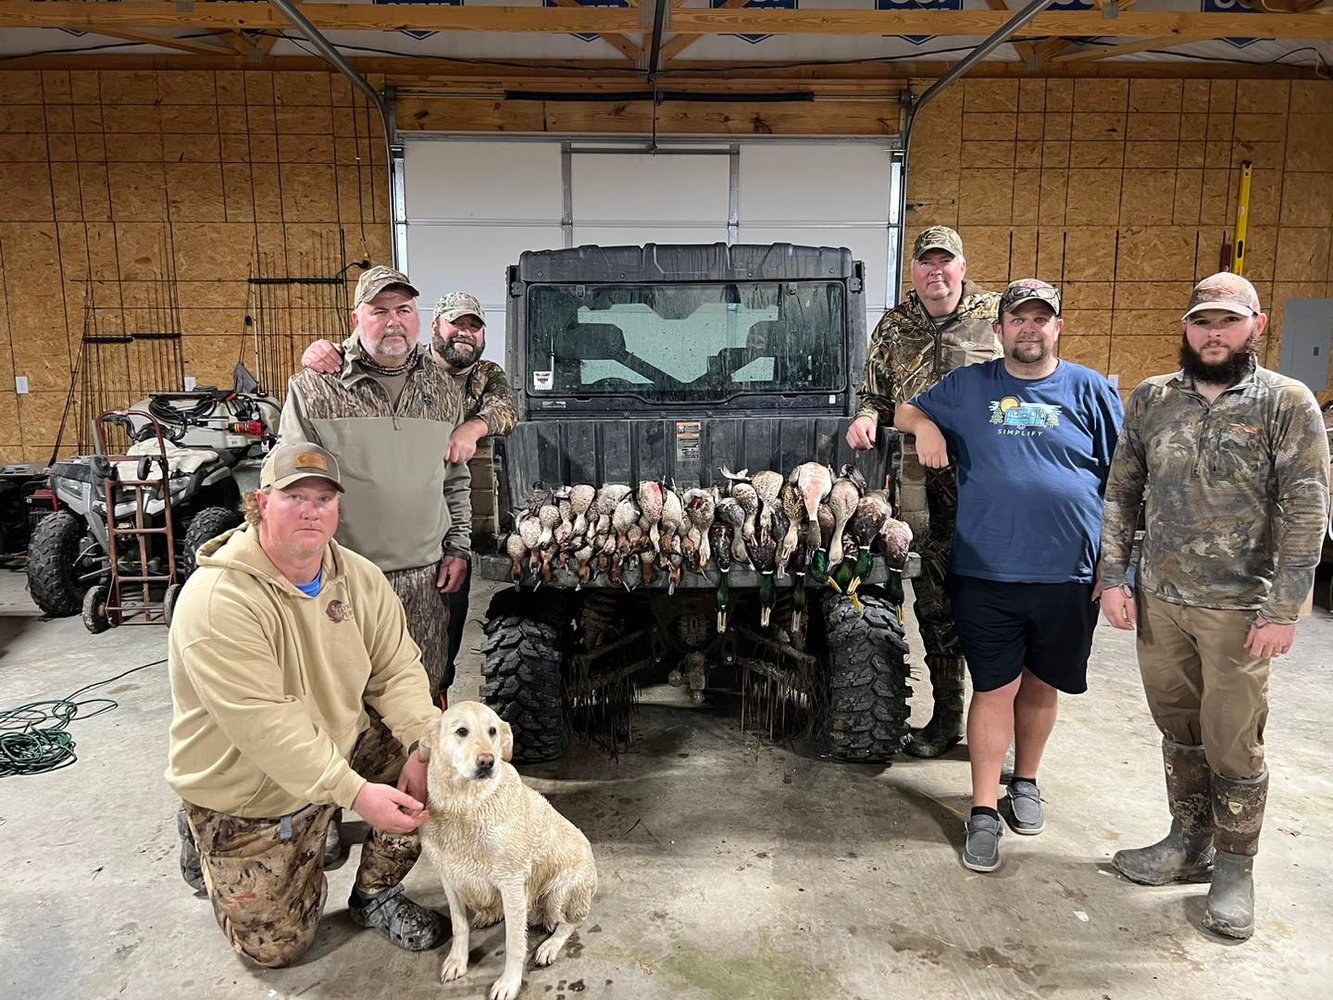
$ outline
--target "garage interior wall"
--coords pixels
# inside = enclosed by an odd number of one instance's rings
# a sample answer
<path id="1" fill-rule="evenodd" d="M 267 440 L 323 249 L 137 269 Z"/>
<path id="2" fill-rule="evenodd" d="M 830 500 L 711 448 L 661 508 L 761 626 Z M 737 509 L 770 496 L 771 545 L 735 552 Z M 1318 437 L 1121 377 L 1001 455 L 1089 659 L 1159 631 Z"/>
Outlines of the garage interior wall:
<path id="1" fill-rule="evenodd" d="M 378 119 L 340 74 L 320 72 L 106 71 L 0 71 L 0 321 L 0 462 L 47 462 L 56 439 L 85 327 L 104 337 L 138 331 L 162 312 L 148 307 L 163 296 L 174 273 L 185 372 L 203 385 L 229 386 L 237 359 L 253 364 L 254 342 L 246 337 L 251 275 L 298 276 L 320 269 L 344 237 L 347 259 L 387 260 L 390 243 L 384 152 Z M 108 366 L 106 378 L 128 380 L 123 403 L 139 398 L 140 367 L 132 356 Z M 67 426 L 62 452 L 71 454 L 76 434 Z M 15 375 L 27 377 L 29 393 L 16 393 Z M 90 276 L 95 312 L 87 312 Z M 294 305 L 303 301 L 300 287 L 292 289 Z"/>
<path id="2" fill-rule="evenodd" d="M 97 331 L 113 334 L 174 263 L 186 372 L 205 384 L 230 384 L 231 366 L 246 353 L 247 280 L 257 266 L 298 272 L 342 233 L 348 259 L 389 257 L 388 200 L 377 121 L 341 76 L 325 72 L 157 71 L 0 71 L 0 421 L 0 461 L 46 461 L 56 437 L 86 322 L 87 277 L 93 277 Z M 1275 318 L 1266 360 L 1276 366 L 1284 300 L 1333 297 L 1333 159 L 1333 83 L 1320 81 L 1058 79 L 1016 80 L 975 79 L 952 86 L 922 113 L 914 138 L 908 188 L 908 233 L 932 222 L 957 225 L 969 249 L 971 277 L 988 286 L 1035 273 L 1062 284 L 1067 304 L 1064 355 L 1120 377 L 1122 390 L 1175 365 L 1179 315 L 1193 279 L 1218 269 L 1218 249 L 1232 228 L 1241 159 L 1255 163 L 1247 270 Z M 15 392 L 15 375 L 28 378 L 29 393 Z"/>

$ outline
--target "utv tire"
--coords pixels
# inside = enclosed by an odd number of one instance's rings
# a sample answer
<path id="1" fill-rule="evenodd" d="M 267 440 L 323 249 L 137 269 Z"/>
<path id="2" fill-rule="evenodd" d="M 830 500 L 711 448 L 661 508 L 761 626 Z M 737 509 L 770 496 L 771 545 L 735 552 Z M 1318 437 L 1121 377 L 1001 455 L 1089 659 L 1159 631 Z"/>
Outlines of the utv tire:
<path id="1" fill-rule="evenodd" d="M 244 519 L 243 514 L 233 509 L 218 506 L 205 508 L 197 512 L 189 521 L 186 529 L 181 557 L 180 579 L 184 580 L 193 572 L 197 564 L 196 559 L 197 551 L 202 545 L 221 534 L 240 525 Z"/>
<path id="2" fill-rule="evenodd" d="M 848 598 L 832 593 L 822 595 L 829 676 L 829 705 L 826 739 L 832 757 L 853 762 L 885 762 L 900 750 L 909 736 L 910 692 L 906 659 L 908 648 L 895 612 L 884 596 L 860 593 L 863 613 L 858 615 Z"/>
<path id="3" fill-rule="evenodd" d="M 570 736 L 565 717 L 562 675 L 562 631 L 555 616 L 539 602 L 516 599 L 527 597 L 508 590 L 493 597 L 483 628 L 482 699 L 513 728 L 513 761 L 531 763 L 555 760 L 566 753 Z"/>
<path id="4" fill-rule="evenodd" d="M 62 510 L 44 517 L 36 526 L 29 543 L 26 570 L 29 591 L 35 603 L 47 616 L 64 617 L 80 613 L 87 586 L 80 583 L 77 565 L 81 542 L 85 533 L 84 522 L 70 511 Z"/>
<path id="5" fill-rule="evenodd" d="M 162 611 L 163 613 L 163 623 L 169 628 L 172 622 L 174 612 L 174 608 L 183 585 L 178 583 L 172 583 L 166 588 L 163 599 Z"/>
<path id="6" fill-rule="evenodd" d="M 82 604 L 82 620 L 88 631 L 93 634 L 99 634 L 112 628 L 107 614 L 106 605 L 109 591 L 107 586 L 99 584 L 90 588 L 85 595 Z"/>

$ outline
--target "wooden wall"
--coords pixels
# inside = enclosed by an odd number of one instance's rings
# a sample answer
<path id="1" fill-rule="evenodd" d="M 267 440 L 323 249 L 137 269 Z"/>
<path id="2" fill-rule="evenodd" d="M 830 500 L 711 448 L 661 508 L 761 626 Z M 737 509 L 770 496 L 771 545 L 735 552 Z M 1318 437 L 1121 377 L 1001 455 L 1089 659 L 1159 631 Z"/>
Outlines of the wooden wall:
<path id="1" fill-rule="evenodd" d="M 174 276 L 186 372 L 205 384 L 230 385 L 233 363 L 254 354 L 244 337 L 251 274 L 303 273 L 327 258 L 343 233 L 348 258 L 388 259 L 388 202 L 377 121 L 341 75 L 328 73 L 0 71 L 0 399 L 0 461 L 47 461 L 56 438 L 85 328 L 106 336 L 138 331 L 162 314 L 152 306 Z M 139 380 L 139 366 L 116 365 L 118 377 Z M 27 375 L 30 393 L 16 394 L 14 375 Z M 65 430 L 66 453 L 75 435 Z"/>
<path id="2" fill-rule="evenodd" d="M 1219 249 L 1234 225 L 1241 161 L 1254 162 L 1246 271 L 1274 322 L 1265 347 L 1266 364 L 1277 367 L 1283 303 L 1290 298 L 1333 297 L 1333 82 L 1121 79 L 963 80 L 922 112 L 913 141 L 909 173 L 909 228 L 914 232 L 931 223 L 955 225 L 964 239 L 972 279 L 994 289 L 1018 277 L 1036 276 L 1062 286 L 1066 310 L 1061 355 L 1119 377 L 1125 393 L 1145 377 L 1177 367 L 1180 316 L 1194 281 L 1219 269 Z"/>
<path id="3" fill-rule="evenodd" d="M 251 274 L 302 273 L 342 235 L 348 259 L 389 257 L 388 201 L 377 121 L 340 75 L 322 72 L 0 70 L 0 443 L 0 461 L 46 461 L 56 438 L 85 328 L 111 335 L 142 324 L 144 299 L 175 277 L 186 372 L 204 383 L 228 384 L 233 363 L 254 353 L 244 336 Z M 1283 301 L 1295 297 L 1333 297 L 1333 83 L 1277 80 L 976 79 L 956 84 L 923 112 L 914 139 L 909 184 L 909 229 L 939 222 L 957 226 L 967 245 L 972 278 L 991 287 L 1034 274 L 1062 285 L 1067 305 L 1063 355 L 1121 377 L 1122 389 L 1175 366 L 1180 312 L 1194 280 L 1217 269 L 1219 246 L 1232 230 L 1240 160 L 1255 162 L 1247 271 L 1276 320 L 1266 357 L 1275 366 Z M 846 125 L 848 132 L 892 131 L 889 117 L 877 125 Z M 14 375 L 27 375 L 30 393 L 14 392 Z"/>

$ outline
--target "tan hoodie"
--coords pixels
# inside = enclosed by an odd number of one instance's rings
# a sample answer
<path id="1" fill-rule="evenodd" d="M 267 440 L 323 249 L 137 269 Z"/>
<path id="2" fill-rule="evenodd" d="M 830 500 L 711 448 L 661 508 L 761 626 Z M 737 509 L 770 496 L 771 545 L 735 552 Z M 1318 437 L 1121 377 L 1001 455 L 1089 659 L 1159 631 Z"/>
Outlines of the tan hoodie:
<path id="1" fill-rule="evenodd" d="M 169 634 L 169 671 L 174 709 L 166 779 L 183 801 L 249 819 L 280 817 L 317 803 L 350 807 L 365 782 L 347 763 L 358 736 L 369 725 L 364 705 L 372 706 L 406 748 L 439 719 L 439 711 L 431 699 L 419 649 L 408 634 L 403 608 L 381 571 L 369 561 L 332 541 L 325 551 L 321 593 L 309 599 L 278 571 L 259 545 L 257 529 L 245 525 L 204 545 L 195 570 L 178 597 Z"/>

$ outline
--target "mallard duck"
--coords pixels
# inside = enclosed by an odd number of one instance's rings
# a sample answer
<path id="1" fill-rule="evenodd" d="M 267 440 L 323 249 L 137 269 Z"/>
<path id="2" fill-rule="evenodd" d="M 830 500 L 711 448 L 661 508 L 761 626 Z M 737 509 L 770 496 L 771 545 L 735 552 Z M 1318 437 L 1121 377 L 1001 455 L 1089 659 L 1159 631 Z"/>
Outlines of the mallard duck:
<path id="1" fill-rule="evenodd" d="M 528 550 L 526 545 L 517 530 L 507 536 L 505 542 L 505 552 L 512 561 L 511 572 L 511 581 L 517 584 L 521 581 L 523 572 L 522 561 Z"/>
<path id="2" fill-rule="evenodd" d="M 784 575 L 788 563 L 795 552 L 798 542 L 801 524 L 805 519 L 806 509 L 803 499 L 794 483 L 787 482 L 782 484 L 779 494 L 778 505 L 787 522 L 787 529 L 784 533 L 778 549 L 776 558 L 778 576 Z"/>
<path id="3" fill-rule="evenodd" d="M 648 537 L 653 550 L 657 549 L 660 530 L 660 521 L 665 500 L 663 483 L 657 481 L 641 481 L 636 489 L 636 499 L 641 512 L 639 523 Z"/>
<path id="4" fill-rule="evenodd" d="M 719 579 L 715 594 L 717 609 L 717 630 L 719 634 L 726 632 L 730 601 L 729 590 L 729 573 L 732 562 L 731 544 L 735 526 L 729 521 L 718 518 L 708 529 L 708 538 L 712 554 L 719 571 Z"/>
<path id="5" fill-rule="evenodd" d="M 775 539 L 770 536 L 765 538 L 761 532 L 753 542 L 746 542 L 751 566 L 761 574 L 760 584 L 761 626 L 768 627 L 772 609 L 776 602 L 775 559 L 777 544 Z"/>
<path id="6" fill-rule="evenodd" d="M 659 530 L 655 542 L 659 555 L 665 553 L 680 552 L 679 535 L 686 522 L 684 507 L 680 496 L 674 489 L 664 488 L 662 511 L 658 521 Z"/>
<path id="7" fill-rule="evenodd" d="M 515 512 L 515 522 L 517 531 L 528 553 L 529 565 L 529 571 L 535 576 L 538 571 L 540 560 L 540 540 L 543 529 L 539 518 L 535 513 L 521 512 Z"/>
<path id="8" fill-rule="evenodd" d="M 829 561 L 831 569 L 837 566 L 843 559 L 843 545 L 842 534 L 847 522 L 855 511 L 862 492 L 852 479 L 841 477 L 836 480 L 831 488 L 827 504 L 834 517 L 833 532 L 828 551 Z"/>
<path id="9" fill-rule="evenodd" d="M 689 547 L 685 552 L 687 560 L 693 557 L 692 569 L 701 573 L 711 558 L 711 544 L 708 531 L 714 522 L 717 499 L 714 491 L 710 489 L 694 488 L 686 492 L 683 499 L 686 516 L 691 526 L 685 537 Z"/>
<path id="10" fill-rule="evenodd" d="M 760 502 L 758 494 L 753 485 L 747 482 L 732 482 L 731 495 L 743 510 L 745 515 L 742 530 L 742 538 L 747 545 L 755 541 L 755 530 L 760 508 Z"/>
<path id="11" fill-rule="evenodd" d="M 773 523 L 773 513 L 777 506 L 779 493 L 784 482 L 784 478 L 781 473 L 768 470 L 763 470 L 751 475 L 750 481 L 755 490 L 760 502 L 758 521 L 759 530 L 770 535 L 775 534 Z"/>
<path id="12" fill-rule="evenodd" d="M 596 523 L 595 530 L 599 536 L 611 531 L 611 520 L 616 508 L 633 490 L 628 485 L 616 483 L 614 484 L 605 484 L 597 490 L 592 505 L 592 512 L 596 514 Z"/>
<path id="13" fill-rule="evenodd" d="M 821 463 L 809 462 L 796 467 L 789 477 L 789 482 L 795 485 L 801 496 L 805 508 L 807 521 L 815 521 L 818 505 L 827 498 L 831 489 L 834 477 L 831 469 Z"/>
<path id="14" fill-rule="evenodd" d="M 748 558 L 743 535 L 743 527 L 746 515 L 744 510 L 735 498 L 729 496 L 721 499 L 715 506 L 714 520 L 725 522 L 732 528 L 728 534 L 731 562 L 747 562 Z"/>

